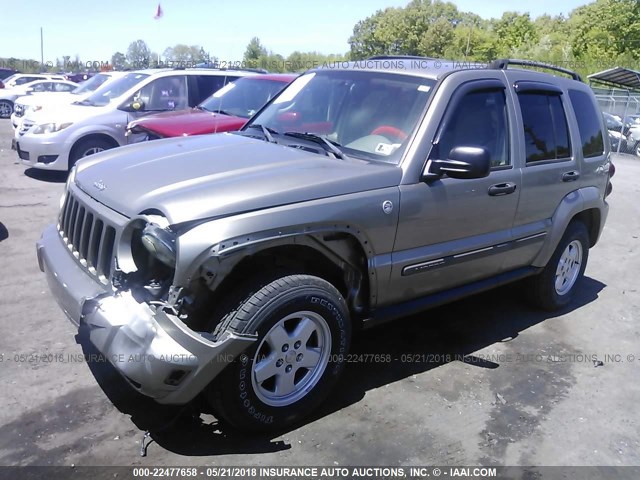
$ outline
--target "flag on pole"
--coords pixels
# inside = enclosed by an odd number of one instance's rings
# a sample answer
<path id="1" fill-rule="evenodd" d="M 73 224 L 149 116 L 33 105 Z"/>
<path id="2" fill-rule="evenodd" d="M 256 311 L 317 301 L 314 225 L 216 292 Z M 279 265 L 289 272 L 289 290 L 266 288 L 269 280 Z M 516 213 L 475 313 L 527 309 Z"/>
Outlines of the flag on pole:
<path id="1" fill-rule="evenodd" d="M 160 3 L 159 3 L 157 7 L 156 14 L 154 15 L 154 19 L 158 19 L 162 17 L 163 16 L 163 12 Z"/>

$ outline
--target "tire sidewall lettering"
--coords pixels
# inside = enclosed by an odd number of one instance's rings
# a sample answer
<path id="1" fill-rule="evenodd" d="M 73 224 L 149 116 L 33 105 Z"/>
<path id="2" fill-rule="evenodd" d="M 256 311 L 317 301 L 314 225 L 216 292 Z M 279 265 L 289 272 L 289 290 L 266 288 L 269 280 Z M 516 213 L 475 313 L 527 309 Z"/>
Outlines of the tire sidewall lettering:
<path id="1" fill-rule="evenodd" d="M 273 423 L 276 416 L 285 418 L 291 415 L 288 411 L 289 407 L 308 401 L 314 403 L 314 390 L 323 388 L 328 376 L 335 377 L 341 372 L 345 362 L 331 362 L 327 366 L 324 374 L 318 383 L 300 400 L 294 404 L 283 407 L 272 407 L 262 404 L 255 395 L 251 380 L 253 361 L 258 342 L 244 354 L 237 364 L 237 380 L 236 387 L 239 400 L 239 405 L 246 415 L 266 425 Z M 308 295 L 291 298 L 269 311 L 265 311 L 262 318 L 280 318 L 291 312 L 307 309 L 322 315 L 331 327 L 332 347 L 329 358 L 343 358 L 348 348 L 348 334 L 346 330 L 346 319 L 334 302 L 326 297 L 315 295 Z M 261 323 L 257 330 L 268 330 L 271 326 L 272 322 Z"/>

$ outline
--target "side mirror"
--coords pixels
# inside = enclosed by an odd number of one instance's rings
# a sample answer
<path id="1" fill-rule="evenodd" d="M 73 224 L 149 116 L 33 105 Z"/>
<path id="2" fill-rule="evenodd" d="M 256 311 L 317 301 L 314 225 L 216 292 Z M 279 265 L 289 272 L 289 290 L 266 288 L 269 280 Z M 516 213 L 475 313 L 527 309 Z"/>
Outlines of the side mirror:
<path id="1" fill-rule="evenodd" d="M 452 178 L 461 179 L 469 179 L 482 178 L 489 175 L 491 167 L 491 162 L 489 153 L 487 149 L 480 147 L 460 146 L 450 150 L 447 160 L 432 160 L 430 169 L 425 176 L 427 179 L 436 177 L 437 178 L 444 174 Z"/>
<path id="2" fill-rule="evenodd" d="M 143 110 L 144 110 L 145 105 L 143 101 L 137 100 L 136 100 L 129 102 L 125 103 L 119 107 L 119 109 L 124 111 L 131 112 L 137 112 Z"/>

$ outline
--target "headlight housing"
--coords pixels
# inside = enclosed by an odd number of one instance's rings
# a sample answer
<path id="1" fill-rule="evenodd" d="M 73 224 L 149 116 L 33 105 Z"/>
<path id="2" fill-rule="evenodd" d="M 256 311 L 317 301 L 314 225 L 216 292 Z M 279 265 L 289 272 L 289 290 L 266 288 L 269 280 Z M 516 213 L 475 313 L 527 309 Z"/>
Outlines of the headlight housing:
<path id="1" fill-rule="evenodd" d="M 175 267 L 176 263 L 176 234 L 168 229 L 164 229 L 153 223 L 148 223 L 142 231 L 141 241 L 144 246 L 152 256 L 164 264 L 170 267 Z"/>
<path id="2" fill-rule="evenodd" d="M 32 134 L 45 134 L 54 133 L 64 129 L 72 125 L 72 122 L 53 122 L 51 123 L 46 123 L 38 125 L 33 129 Z"/>

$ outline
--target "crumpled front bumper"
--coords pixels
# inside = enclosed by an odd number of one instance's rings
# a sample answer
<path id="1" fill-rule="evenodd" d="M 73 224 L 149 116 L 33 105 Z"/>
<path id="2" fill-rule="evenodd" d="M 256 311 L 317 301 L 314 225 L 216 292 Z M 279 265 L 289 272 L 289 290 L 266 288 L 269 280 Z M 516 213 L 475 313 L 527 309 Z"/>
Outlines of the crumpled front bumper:
<path id="1" fill-rule="evenodd" d="M 128 292 L 114 293 L 109 286 L 104 286 L 96 282 L 73 257 L 63 242 L 55 226 L 49 226 L 37 243 L 38 261 L 41 269 L 46 275 L 48 284 L 58 303 L 70 319 L 80 330 L 85 329 L 90 341 L 139 392 L 156 399 L 159 403 L 174 404 L 183 404 L 193 399 L 206 385 L 255 340 L 254 336 L 241 336 L 230 333 L 215 341 L 209 336 L 193 331 L 175 316 L 135 300 Z"/>

